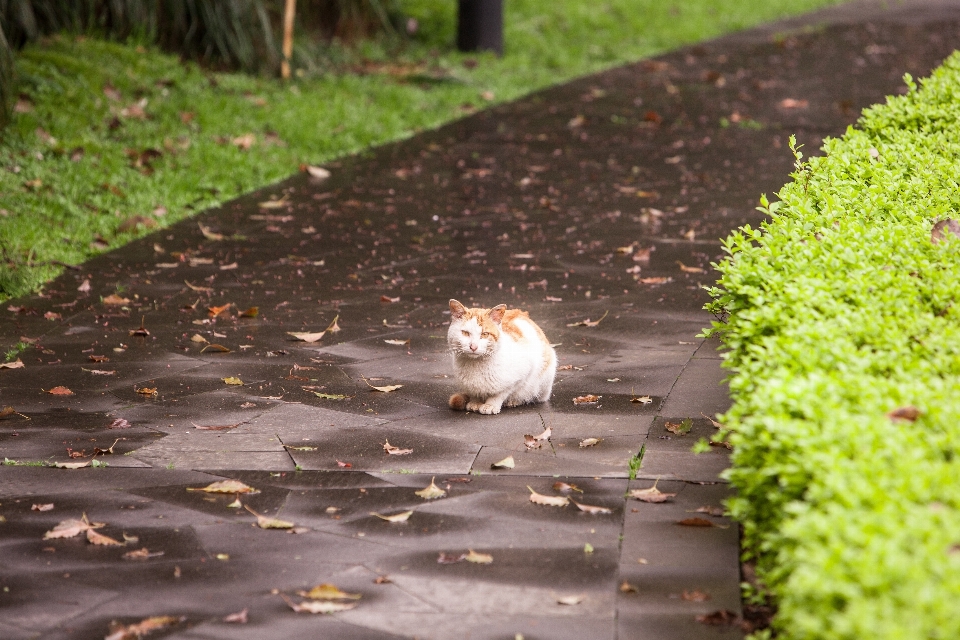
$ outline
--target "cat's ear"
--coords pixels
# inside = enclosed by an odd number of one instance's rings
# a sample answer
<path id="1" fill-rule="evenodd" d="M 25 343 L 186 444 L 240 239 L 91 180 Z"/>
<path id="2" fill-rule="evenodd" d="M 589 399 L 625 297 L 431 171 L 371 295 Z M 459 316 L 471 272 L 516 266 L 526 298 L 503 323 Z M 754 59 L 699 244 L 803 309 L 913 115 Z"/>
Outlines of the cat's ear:
<path id="1" fill-rule="evenodd" d="M 466 309 L 463 304 L 452 298 L 449 302 L 450 310 L 451 314 L 451 318 L 458 320 L 463 318 L 466 314 Z"/>
<path id="2" fill-rule="evenodd" d="M 500 325 L 505 313 L 507 308 L 505 304 L 500 304 L 491 309 L 488 314 L 490 318 L 495 324 Z"/>

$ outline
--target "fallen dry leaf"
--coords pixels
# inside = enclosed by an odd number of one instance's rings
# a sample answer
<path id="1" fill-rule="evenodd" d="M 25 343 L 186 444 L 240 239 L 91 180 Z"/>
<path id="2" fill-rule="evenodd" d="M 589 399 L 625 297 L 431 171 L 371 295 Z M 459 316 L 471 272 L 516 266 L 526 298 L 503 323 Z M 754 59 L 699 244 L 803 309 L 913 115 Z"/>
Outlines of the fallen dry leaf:
<path id="1" fill-rule="evenodd" d="M 233 138 L 231 141 L 232 144 L 242 151 L 248 150 L 256 144 L 256 136 L 252 133 L 248 133 Z"/>
<path id="2" fill-rule="evenodd" d="M 164 556 L 164 551 L 150 552 L 147 547 L 143 547 L 140 549 L 128 552 L 123 554 L 122 558 L 126 560 L 145 560 L 154 557 Z"/>
<path id="3" fill-rule="evenodd" d="M 245 318 L 254 318 L 258 316 L 259 312 L 259 307 L 255 306 L 252 306 L 238 314 L 238 317 Z"/>
<path id="4" fill-rule="evenodd" d="M 244 505 L 244 508 L 256 517 L 258 526 L 263 529 L 291 529 L 294 527 L 294 523 L 262 515 L 256 512 L 247 505 Z"/>
<path id="5" fill-rule="evenodd" d="M 347 593 L 342 591 L 332 583 L 324 583 L 315 586 L 308 591 L 297 591 L 298 595 L 313 600 L 339 600 L 343 599 L 356 600 L 361 598 L 362 594 Z"/>
<path id="6" fill-rule="evenodd" d="M 305 601 L 298 604 L 284 598 L 285 602 L 296 612 L 300 613 L 302 612 L 314 614 L 328 614 L 350 610 L 356 607 L 358 603 L 342 603 L 330 601 L 314 601 L 316 600 Z"/>
<path id="7" fill-rule="evenodd" d="M 369 387 L 373 390 L 384 393 L 389 393 L 394 391 L 403 387 L 405 385 L 393 385 L 379 386 L 371 385 L 367 383 Z"/>
<path id="8" fill-rule="evenodd" d="M 154 397 L 158 395 L 158 390 L 155 388 L 144 387 L 138 388 L 135 387 L 135 392 L 141 395 Z"/>
<path id="9" fill-rule="evenodd" d="M 383 445 L 383 449 L 387 454 L 392 455 L 405 455 L 413 453 L 413 449 L 404 449 L 391 445 L 387 439 Z"/>
<path id="10" fill-rule="evenodd" d="M 25 368 L 23 363 L 19 358 L 13 362 L 0 363 L 0 369 L 14 369 Z"/>
<path id="11" fill-rule="evenodd" d="M 193 342 L 200 343 L 208 343 L 209 341 L 204 337 L 198 334 L 194 334 L 191 338 L 192 343 Z"/>
<path id="12" fill-rule="evenodd" d="M 569 502 L 569 498 L 562 496 L 548 496 L 535 492 L 528 484 L 528 488 L 531 494 L 529 498 L 530 502 L 541 505 L 548 506 L 555 506 L 560 507 L 567 506 Z"/>
<path id="13" fill-rule="evenodd" d="M 595 446 L 601 442 L 601 439 L 591 437 L 580 441 L 579 446 L 581 448 L 585 448 Z"/>
<path id="14" fill-rule="evenodd" d="M 92 461 L 88 460 L 83 462 L 54 462 L 54 467 L 58 468 L 71 469 L 77 469 L 86 467 L 90 465 Z"/>
<path id="15" fill-rule="evenodd" d="M 226 623 L 231 623 L 248 624 L 248 608 L 245 608 L 238 612 L 233 613 L 223 617 L 222 621 Z"/>
<path id="16" fill-rule="evenodd" d="M 478 553 L 470 549 L 468 554 L 467 554 L 462 558 L 468 562 L 478 564 L 491 564 L 493 561 L 493 556 L 489 554 Z"/>
<path id="17" fill-rule="evenodd" d="M 623 593 L 639 593 L 639 588 L 636 586 L 624 580 L 619 587 L 619 591 Z"/>
<path id="18" fill-rule="evenodd" d="M 229 303 L 219 306 L 215 306 L 207 307 L 208 313 L 211 317 L 216 317 L 233 306 L 233 303 Z"/>
<path id="19" fill-rule="evenodd" d="M 325 332 L 334 333 L 341 331 L 341 329 L 338 324 L 339 316 L 338 314 L 330 324 L 325 330 Z"/>
<path id="20" fill-rule="evenodd" d="M 681 599 L 693 602 L 702 602 L 710 599 L 710 595 L 697 589 L 692 590 L 684 590 L 681 594 Z"/>
<path id="21" fill-rule="evenodd" d="M 645 489 L 639 489 L 631 490 L 628 494 L 629 497 L 648 503 L 662 503 L 668 501 L 677 495 L 676 493 L 668 493 L 662 492 L 657 489 L 657 485 L 659 478 L 652 487 Z"/>
<path id="22" fill-rule="evenodd" d="M 75 395 L 72 391 L 66 387 L 62 386 L 57 386 L 44 392 L 53 395 L 58 395 L 62 396 Z"/>
<path id="23" fill-rule="evenodd" d="M 683 263 L 679 261 L 675 261 L 680 267 L 681 271 L 688 273 L 696 273 L 701 274 L 706 273 L 706 270 L 698 267 L 688 266 Z"/>
<path id="24" fill-rule="evenodd" d="M 72 519 L 65 520 L 58 523 L 52 530 L 45 532 L 43 540 L 75 537 L 81 533 L 89 530 L 106 526 L 102 523 L 90 523 L 84 512 L 80 520 Z"/>
<path id="25" fill-rule="evenodd" d="M 541 448 L 544 442 L 549 442 L 552 435 L 552 427 L 545 427 L 543 432 L 535 436 L 528 434 L 524 435 L 524 444 L 527 450 L 537 449 Z"/>
<path id="26" fill-rule="evenodd" d="M 325 335 L 326 331 L 322 331 L 320 332 L 287 332 L 287 334 L 291 336 L 296 340 L 311 343 L 317 342 Z"/>
<path id="27" fill-rule="evenodd" d="M 407 521 L 413 513 L 413 510 L 409 510 L 388 516 L 380 514 L 376 512 L 371 512 L 370 515 L 372 515 L 383 520 L 393 523 L 403 523 Z"/>
<path id="28" fill-rule="evenodd" d="M 258 203 L 258 206 L 263 209 L 276 209 L 285 208 L 289 204 L 288 197 L 285 195 L 278 199 L 272 198 L 269 200 Z M 293 219 L 291 218 L 281 220 L 279 221 L 286 222 Z"/>
<path id="29" fill-rule="evenodd" d="M 583 504 L 577 502 L 571 499 L 569 500 L 582 511 L 593 515 L 600 514 L 611 514 L 612 510 L 608 508 Z"/>
<path id="30" fill-rule="evenodd" d="M 587 395 L 579 396 L 574 398 L 572 402 L 576 405 L 589 404 L 596 404 L 603 397 L 598 395 L 588 394 Z"/>
<path id="31" fill-rule="evenodd" d="M 699 517 L 692 517 L 677 521 L 676 524 L 695 527 L 711 527 L 726 528 L 718 525 L 712 521 Z"/>
<path id="32" fill-rule="evenodd" d="M 438 499 L 446 496 L 446 491 L 438 487 L 435 483 L 435 476 L 431 481 L 430 485 L 423 489 L 415 492 L 415 494 L 426 500 Z"/>
<path id="33" fill-rule="evenodd" d="M 910 406 L 906 406 L 895 409 L 887 413 L 886 416 L 892 420 L 899 420 L 903 421 L 914 422 L 923 414 L 919 409 L 911 405 Z"/>
<path id="34" fill-rule="evenodd" d="M 515 461 L 513 456 L 509 456 L 501 460 L 490 465 L 492 469 L 513 469 L 515 466 Z"/>
<path id="35" fill-rule="evenodd" d="M 391 345 L 402 346 L 410 346 L 410 339 L 403 340 L 395 339 L 390 339 L 388 340 L 384 340 L 384 342 Z"/>
<path id="36" fill-rule="evenodd" d="M 565 326 L 572 327 L 582 326 L 589 327 L 593 327 L 598 326 L 601 321 L 607 317 L 609 311 L 607 310 L 602 317 L 595 321 L 591 321 L 589 318 L 575 323 L 568 324 Z"/>
<path id="37" fill-rule="evenodd" d="M 104 363 L 110 361 L 109 357 L 102 355 L 91 355 L 87 358 L 92 362 L 97 363 Z"/>
<path id="38" fill-rule="evenodd" d="M 213 292 L 213 288 L 211 287 L 200 286 L 194 285 L 185 279 L 184 282 L 191 290 L 199 292 Z M 191 309 L 196 307 L 191 305 Z"/>
<path id="39" fill-rule="evenodd" d="M 109 627 L 110 635 L 106 636 L 103 640 L 137 640 L 155 631 L 172 626 L 186 620 L 186 617 L 163 616 L 153 616 L 145 619 L 138 623 L 127 625 L 122 625 L 112 621 Z"/>
<path id="40" fill-rule="evenodd" d="M 462 561 L 466 558 L 466 554 L 452 554 L 444 552 L 440 552 L 438 556 L 437 563 L 440 564 L 452 564 L 457 563 Z"/>
<path id="41" fill-rule="evenodd" d="M 224 480 L 214 482 L 202 488 L 196 488 L 188 487 L 186 491 L 196 491 L 212 493 L 224 493 L 229 494 L 233 493 L 242 494 L 256 494 L 261 492 L 237 480 Z"/>
<path id="42" fill-rule="evenodd" d="M 330 177 L 331 175 L 330 171 L 320 166 L 306 165 L 305 170 L 311 177 L 319 179 L 324 180 Z"/>
<path id="43" fill-rule="evenodd" d="M 232 350 L 218 343 L 212 343 L 208 344 L 201 349 L 200 353 L 210 352 L 217 353 L 230 353 Z"/>
<path id="44" fill-rule="evenodd" d="M 733 612 L 725 609 L 719 610 L 706 614 L 696 615 L 696 621 L 705 624 L 713 626 L 721 626 L 732 625 L 737 622 L 738 616 Z"/>
<path id="45" fill-rule="evenodd" d="M 54 507 L 54 503 L 46 503 L 42 504 L 32 504 L 31 510 L 36 511 L 43 512 L 52 510 Z"/>
<path id="46" fill-rule="evenodd" d="M 223 382 L 228 385 L 238 386 L 242 386 L 244 384 L 242 380 L 236 377 L 227 377 L 222 379 Z"/>
<path id="47" fill-rule="evenodd" d="M 392 580 L 386 575 L 380 575 L 373 580 L 374 584 L 392 584 Z"/>
<path id="48" fill-rule="evenodd" d="M 329 394 L 315 391 L 308 389 L 303 389 L 312 393 L 317 397 L 324 399 L 333 400 L 342 400 L 347 399 L 353 397 L 340 394 Z"/>
<path id="49" fill-rule="evenodd" d="M 400 297 L 390 297 L 385 295 L 381 295 L 380 301 L 386 303 L 395 303 L 400 301 Z"/>
<path id="50" fill-rule="evenodd" d="M 146 337 L 151 335 L 149 331 L 145 327 L 145 318 L 143 315 L 141 319 L 141 324 L 139 328 L 133 330 L 129 330 L 128 334 L 131 336 Z"/>
<path id="51" fill-rule="evenodd" d="M 572 595 L 570 596 L 558 597 L 556 601 L 558 604 L 571 606 L 580 604 L 582 602 L 586 599 L 586 595 Z"/>
<path id="52" fill-rule="evenodd" d="M 699 513 L 704 513 L 715 517 L 719 517 L 724 516 L 725 512 L 724 508 L 720 507 L 712 506 L 702 506 L 697 508 L 694 512 Z"/>
<path id="53" fill-rule="evenodd" d="M 122 546 L 125 544 L 105 535 L 98 533 L 91 528 L 86 530 L 86 536 L 89 543 L 101 546 Z"/>
<path id="54" fill-rule="evenodd" d="M 691 419 L 687 418 L 678 423 L 670 422 L 665 422 L 664 427 L 667 431 L 676 435 L 683 436 L 687 434 L 691 430 L 693 425 Z"/>
<path id="55" fill-rule="evenodd" d="M 123 298 L 116 294 L 112 294 L 102 299 L 102 303 L 108 305 L 122 305 L 129 304 L 130 300 L 127 298 Z"/>
<path id="56" fill-rule="evenodd" d="M 582 494 L 584 491 L 575 485 L 560 481 L 556 481 L 551 487 L 556 491 L 563 493 L 578 492 Z"/>
<path id="57" fill-rule="evenodd" d="M 651 404 L 653 401 L 651 397 L 647 395 L 643 396 L 632 396 L 629 402 L 634 403 L 638 403 L 644 405 Z"/>

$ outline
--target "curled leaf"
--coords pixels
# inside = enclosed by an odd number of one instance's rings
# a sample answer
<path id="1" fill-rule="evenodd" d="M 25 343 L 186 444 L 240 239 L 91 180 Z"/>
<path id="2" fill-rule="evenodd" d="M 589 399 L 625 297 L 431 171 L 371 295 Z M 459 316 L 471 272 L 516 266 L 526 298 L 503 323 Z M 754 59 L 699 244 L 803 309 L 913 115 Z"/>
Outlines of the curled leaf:
<path id="1" fill-rule="evenodd" d="M 556 481 L 552 486 L 553 489 L 561 493 L 569 493 L 574 491 L 578 492 L 582 494 L 584 492 L 580 488 L 575 485 L 560 481 Z"/>
<path id="2" fill-rule="evenodd" d="M 597 506 L 593 506 L 579 503 L 571 499 L 570 502 L 571 502 L 578 507 L 578 509 L 584 512 L 595 515 L 600 514 L 608 514 L 612 513 L 612 510 L 608 508 Z"/>
<path id="3" fill-rule="evenodd" d="M 18 358 L 17 360 L 12 362 L 0 363 L 0 369 L 14 369 L 25 368 L 23 362 Z"/>
<path id="4" fill-rule="evenodd" d="M 341 331 L 341 329 L 338 324 L 339 315 L 337 315 L 330 324 L 325 330 L 325 332 L 335 333 Z"/>
<path id="5" fill-rule="evenodd" d="M 326 331 L 322 331 L 320 332 L 287 332 L 288 335 L 292 336 L 295 340 L 302 341 L 309 343 L 313 343 L 318 341 L 325 335 Z"/>
<path id="6" fill-rule="evenodd" d="M 588 438 L 580 441 L 579 446 L 581 448 L 585 448 L 597 445 L 602 441 L 597 438 Z"/>
<path id="7" fill-rule="evenodd" d="M 436 485 L 434 481 L 435 477 L 430 480 L 431 482 L 429 486 L 414 493 L 424 499 L 429 500 L 445 497 L 447 492 Z"/>
<path id="8" fill-rule="evenodd" d="M 223 382 L 228 385 L 241 386 L 244 384 L 242 380 L 236 377 L 227 377 L 222 379 Z"/>
<path id="9" fill-rule="evenodd" d="M 478 553 L 470 549 L 468 554 L 462 558 L 468 562 L 478 564 L 491 564 L 493 561 L 493 556 L 489 554 Z"/>
<path id="10" fill-rule="evenodd" d="M 698 517 L 692 517 L 681 520 L 676 523 L 683 526 L 702 527 L 709 527 L 726 528 L 726 526 L 717 524 L 713 521 Z"/>
<path id="11" fill-rule="evenodd" d="M 515 466 L 515 461 L 513 456 L 509 456 L 501 460 L 490 465 L 492 469 L 513 469 Z"/>
<path id="12" fill-rule="evenodd" d="M 106 546 L 123 546 L 124 544 L 112 538 L 97 532 L 91 528 L 86 530 L 86 535 L 88 542 L 95 545 Z"/>
<path id="13" fill-rule="evenodd" d="M 68 395 L 75 395 L 69 388 L 62 386 L 56 386 L 46 391 L 46 393 L 53 395 L 67 396 Z"/>
<path id="14" fill-rule="evenodd" d="M 383 445 L 383 449 L 387 454 L 392 455 L 407 455 L 413 453 L 413 449 L 402 449 L 398 447 L 391 445 L 387 439 Z"/>
<path id="15" fill-rule="evenodd" d="M 45 532 L 43 540 L 75 537 L 81 533 L 89 530 L 106 526 L 102 523 L 90 523 L 85 513 L 80 519 L 70 519 L 62 521 L 55 526 L 52 530 Z"/>
<path id="16" fill-rule="evenodd" d="M 563 605 L 571 606 L 578 605 L 586 599 L 586 595 L 571 595 L 557 598 L 557 603 Z"/>
<path id="17" fill-rule="evenodd" d="M 352 609 L 357 606 L 357 603 L 342 603 L 331 601 L 325 601 L 311 600 L 302 602 L 298 604 L 291 601 L 285 597 L 281 596 L 288 605 L 296 612 L 300 613 L 323 614 L 327 614 L 345 611 Z"/>
<path id="18" fill-rule="evenodd" d="M 147 547 L 143 547 L 139 549 L 122 554 L 122 558 L 126 560 L 145 560 L 154 557 L 164 556 L 164 551 L 150 552 Z"/>
<path id="19" fill-rule="evenodd" d="M 562 507 L 567 506 L 569 502 L 569 498 L 562 496 L 548 496 L 538 493 L 528 486 L 528 488 L 531 494 L 529 498 L 530 502 L 540 505 Z"/>
<path id="20" fill-rule="evenodd" d="M 664 427 L 668 432 L 681 436 L 687 435 L 692 428 L 693 424 L 691 419 L 687 418 L 678 423 L 670 422 L 665 422 Z"/>
<path id="21" fill-rule="evenodd" d="M 388 516 L 380 514 L 376 512 L 371 512 L 371 515 L 386 521 L 393 523 L 402 523 L 407 521 L 413 513 L 413 510 L 409 510 Z"/>
<path id="22" fill-rule="evenodd" d="M 114 622 L 110 624 L 110 635 L 106 636 L 103 640 L 132 640 L 141 638 L 155 631 L 169 627 L 184 621 L 186 617 L 162 616 L 154 616 L 145 619 L 138 623 L 127 625 L 122 625 Z"/>
<path id="23" fill-rule="evenodd" d="M 218 343 L 212 343 L 205 346 L 201 349 L 201 353 L 209 352 L 220 353 L 230 353 L 232 350 Z"/>
<path id="24" fill-rule="evenodd" d="M 256 512 L 247 505 L 244 505 L 244 508 L 256 517 L 258 526 L 263 529 L 291 529 L 294 527 L 294 523 L 262 515 Z"/>
<path id="25" fill-rule="evenodd" d="M 598 325 L 608 315 L 609 311 L 606 311 L 602 317 L 592 322 L 589 318 L 584 320 L 573 323 L 567 324 L 566 327 L 576 327 L 581 326 L 590 327 L 594 327 Z"/>
<path id="26" fill-rule="evenodd" d="M 91 465 L 91 461 L 89 460 L 81 462 L 55 462 L 54 465 L 56 468 L 73 469 L 77 469 L 86 467 Z"/>
<path id="27" fill-rule="evenodd" d="M 596 404 L 603 397 L 598 395 L 588 394 L 587 395 L 579 396 L 574 398 L 572 402 L 576 405 L 589 404 Z"/>

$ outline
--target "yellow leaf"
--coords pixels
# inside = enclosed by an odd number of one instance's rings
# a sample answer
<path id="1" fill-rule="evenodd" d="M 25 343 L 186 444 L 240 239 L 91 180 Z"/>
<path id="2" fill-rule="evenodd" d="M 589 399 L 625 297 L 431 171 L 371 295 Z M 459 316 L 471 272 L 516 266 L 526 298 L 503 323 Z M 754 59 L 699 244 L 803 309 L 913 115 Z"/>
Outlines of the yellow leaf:
<path id="1" fill-rule="evenodd" d="M 363 594 L 347 593 L 342 591 L 333 584 L 327 583 L 317 585 L 308 591 L 297 591 L 298 595 L 313 600 L 330 600 L 349 599 L 356 600 L 361 598 Z"/>
<path id="2" fill-rule="evenodd" d="M 241 386 L 244 384 L 242 380 L 236 377 L 229 377 L 225 378 L 222 378 L 223 382 L 229 385 Z"/>
<path id="3" fill-rule="evenodd" d="M 187 488 L 187 491 L 199 491 L 211 493 L 219 493 L 254 494 L 259 493 L 259 491 L 237 480 L 224 480 L 212 483 L 202 488 Z"/>
<path id="4" fill-rule="evenodd" d="M 570 500 L 574 504 L 582 511 L 591 514 L 608 514 L 612 513 L 612 510 L 608 508 L 583 504 Z"/>
<path id="5" fill-rule="evenodd" d="M 387 439 L 383 446 L 383 450 L 387 453 L 391 455 L 405 455 L 413 453 L 413 449 L 402 449 L 398 447 L 391 445 Z"/>
<path id="6" fill-rule="evenodd" d="M 676 493 L 669 493 L 661 492 L 657 488 L 658 479 L 652 487 L 645 489 L 636 489 L 629 492 L 627 496 L 641 501 L 651 503 L 661 503 L 666 502 L 677 495 Z"/>
<path id="7" fill-rule="evenodd" d="M 415 494 L 426 500 L 430 500 L 445 497 L 447 492 L 435 485 L 435 476 L 431 481 L 430 485 L 423 489 L 415 492 Z"/>
<path id="8" fill-rule="evenodd" d="M 469 562 L 477 564 L 491 564 L 493 561 L 493 556 L 489 554 L 478 553 L 470 549 L 468 554 L 463 559 Z"/>
<path id="9" fill-rule="evenodd" d="M 257 513 L 247 505 L 243 507 L 252 514 L 256 516 L 258 526 L 263 529 L 292 529 L 295 523 L 286 521 L 268 517 Z"/>
<path id="10" fill-rule="evenodd" d="M 491 464 L 491 469 L 511 469 L 515 467 L 515 461 L 512 455 L 502 460 L 495 463 Z"/>
<path id="11" fill-rule="evenodd" d="M 95 545 L 108 546 L 123 546 L 124 543 L 122 543 L 114 539 L 99 533 L 95 531 L 91 528 L 86 530 L 86 536 L 89 542 Z"/>

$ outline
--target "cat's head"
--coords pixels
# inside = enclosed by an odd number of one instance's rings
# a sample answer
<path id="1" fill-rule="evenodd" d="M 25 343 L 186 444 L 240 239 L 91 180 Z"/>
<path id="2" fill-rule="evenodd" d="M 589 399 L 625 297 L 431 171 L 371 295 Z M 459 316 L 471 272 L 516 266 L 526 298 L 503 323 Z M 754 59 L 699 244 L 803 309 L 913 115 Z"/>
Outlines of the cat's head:
<path id="1" fill-rule="evenodd" d="M 448 344 L 455 355 L 478 358 L 489 355 L 496 349 L 501 330 L 501 324 L 507 307 L 502 304 L 489 309 L 469 308 L 451 298 L 450 303 L 451 321 L 448 333 Z"/>

